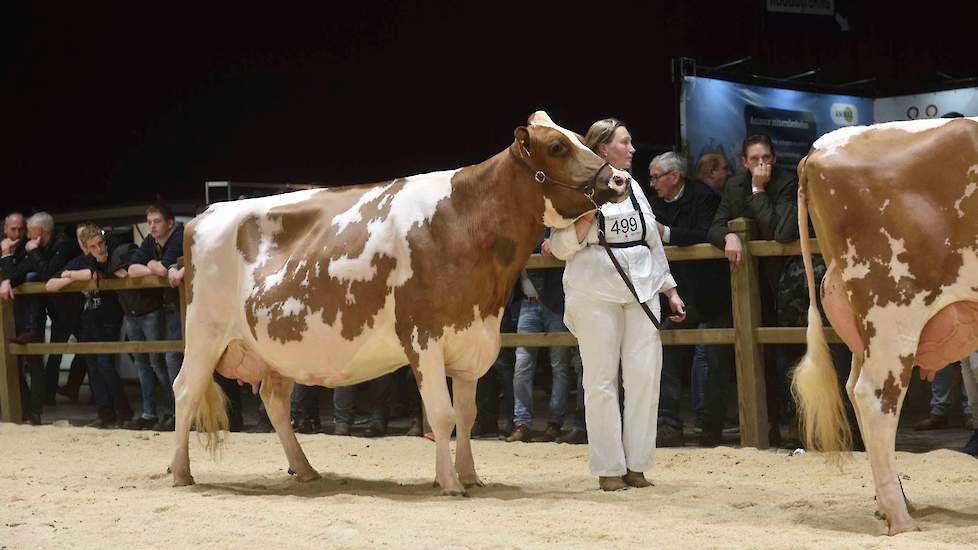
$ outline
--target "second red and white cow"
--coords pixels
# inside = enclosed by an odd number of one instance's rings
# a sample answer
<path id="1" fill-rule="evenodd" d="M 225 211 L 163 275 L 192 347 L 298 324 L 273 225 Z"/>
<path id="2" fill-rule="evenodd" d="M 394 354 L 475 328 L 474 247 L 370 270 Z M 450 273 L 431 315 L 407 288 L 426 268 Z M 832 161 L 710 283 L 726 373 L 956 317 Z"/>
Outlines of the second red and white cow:
<path id="1" fill-rule="evenodd" d="M 808 443 L 823 450 L 837 451 L 849 448 L 848 424 L 816 308 L 808 234 L 808 209 L 828 268 L 821 290 L 827 318 L 854 355 L 847 387 L 872 466 L 879 511 L 886 518 L 891 535 L 914 529 L 896 469 L 895 440 L 899 415 L 914 365 L 927 377 L 978 347 L 978 119 L 937 120 L 891 123 L 839 130 L 820 138 L 799 166 L 799 224 L 810 293 L 808 352 L 795 372 L 794 387 Z"/>
<path id="2" fill-rule="evenodd" d="M 475 383 L 488 369 L 500 349 L 500 318 L 509 293 L 544 226 L 563 227 L 604 202 L 622 200 L 628 194 L 628 174 L 614 169 L 584 146 L 579 136 L 554 124 L 545 112 L 536 112 L 525 127 L 516 128 L 514 144 L 478 166 L 414 176 L 380 184 L 298 192 L 215 205 L 189 223 L 185 231 L 186 345 L 183 367 L 175 382 L 177 447 L 171 468 L 175 485 L 192 484 L 187 436 L 193 421 L 208 437 L 208 447 L 215 449 L 227 424 L 223 394 L 212 378 L 214 371 L 256 386 L 287 455 L 290 471 L 304 481 L 319 478 L 300 448 L 289 421 L 289 397 L 294 382 L 334 387 L 356 384 L 411 363 L 436 441 L 436 480 L 445 494 L 464 494 L 465 488 L 480 484 L 470 447 L 470 430 L 475 419 Z M 457 434 L 456 457 L 453 465 L 449 444 L 453 427 Z M 446 376 L 452 376 L 454 403 L 447 388 Z"/>

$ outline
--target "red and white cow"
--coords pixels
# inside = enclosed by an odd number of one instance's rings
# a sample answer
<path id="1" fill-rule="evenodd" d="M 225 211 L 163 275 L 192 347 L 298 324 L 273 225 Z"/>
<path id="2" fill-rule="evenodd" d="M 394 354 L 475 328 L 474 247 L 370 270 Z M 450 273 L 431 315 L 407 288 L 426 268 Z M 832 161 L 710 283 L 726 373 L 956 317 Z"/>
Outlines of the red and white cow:
<path id="1" fill-rule="evenodd" d="M 891 123 L 838 130 L 819 139 L 799 166 L 799 222 L 811 302 L 815 304 L 808 231 L 808 209 L 828 266 L 822 289 L 823 302 L 829 321 L 853 353 L 852 371 L 846 385 L 871 462 L 879 511 L 887 519 L 890 535 L 914 529 L 896 469 L 895 440 L 900 411 L 914 365 L 921 367 L 921 376 L 932 379 L 936 371 L 978 347 L 978 119 L 941 119 Z M 808 352 L 794 374 L 794 388 L 809 445 L 827 451 L 846 450 L 851 440 L 836 377 L 828 353 L 818 313 L 813 304 L 809 311 Z"/>
<path id="2" fill-rule="evenodd" d="M 378 184 L 298 192 L 214 205 L 187 225 L 184 243 L 187 302 L 185 361 L 175 383 L 177 448 L 171 466 L 175 485 L 192 484 L 187 436 L 192 422 L 207 435 L 208 448 L 215 450 L 227 425 L 223 394 L 212 378 L 213 371 L 260 387 L 260 395 L 287 455 L 290 471 L 303 481 L 319 478 L 300 448 L 289 421 L 288 399 L 294 382 L 334 387 L 356 384 L 411 363 L 436 441 L 436 481 L 446 494 L 464 494 L 464 488 L 480 484 L 470 448 L 470 430 L 475 419 L 475 381 L 488 370 L 500 349 L 500 318 L 509 293 L 545 225 L 562 228 L 603 202 L 622 200 L 628 194 L 628 174 L 614 169 L 584 146 L 579 136 L 554 124 L 545 112 L 536 112 L 525 127 L 517 128 L 512 146 L 480 164 L 455 170 L 425 174 Z M 457 428 L 456 460 L 453 466 L 449 445 L 452 428 Z M 446 383 L 446 375 L 453 377 L 453 404 Z"/>

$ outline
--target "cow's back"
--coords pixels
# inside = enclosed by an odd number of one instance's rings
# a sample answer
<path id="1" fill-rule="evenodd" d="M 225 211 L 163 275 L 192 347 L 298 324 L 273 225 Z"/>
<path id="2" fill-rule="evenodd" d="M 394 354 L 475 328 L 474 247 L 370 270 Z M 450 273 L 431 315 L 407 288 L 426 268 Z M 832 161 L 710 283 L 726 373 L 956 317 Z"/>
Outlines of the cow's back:
<path id="1" fill-rule="evenodd" d="M 333 386 L 346 385 L 375 377 L 408 362 L 394 332 L 394 289 L 411 278 L 411 250 L 406 238 L 407 231 L 431 217 L 438 202 L 450 194 L 450 171 L 406 178 L 383 184 L 297 192 L 214 205 L 186 227 L 193 265 L 191 319 L 227 325 L 227 341 L 241 339 L 276 370 L 302 382 Z"/>

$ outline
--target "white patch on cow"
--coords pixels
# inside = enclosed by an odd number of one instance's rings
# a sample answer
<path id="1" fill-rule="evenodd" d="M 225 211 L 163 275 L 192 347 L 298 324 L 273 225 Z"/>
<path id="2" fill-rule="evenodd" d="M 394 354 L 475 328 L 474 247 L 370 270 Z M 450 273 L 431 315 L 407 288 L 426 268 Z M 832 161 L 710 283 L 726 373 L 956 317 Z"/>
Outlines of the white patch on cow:
<path id="1" fill-rule="evenodd" d="M 395 266 L 386 283 L 390 287 L 401 286 L 410 279 L 413 273 L 411 265 L 411 249 L 406 237 L 413 227 L 430 221 L 440 201 L 450 196 L 452 190 L 451 181 L 457 169 L 407 177 L 402 188 L 392 196 L 388 217 L 381 220 L 373 220 L 367 223 L 368 236 L 362 252 L 358 257 L 341 256 L 328 264 L 328 276 L 341 281 L 370 281 L 376 274 L 376 268 L 373 264 L 375 258 L 386 256 L 395 259 Z"/>
<path id="2" fill-rule="evenodd" d="M 265 278 L 260 292 L 267 292 L 279 284 L 285 277 L 287 267 L 286 263 L 281 269 Z"/>
<path id="3" fill-rule="evenodd" d="M 890 203 L 890 199 L 886 199 L 882 205 L 879 210 L 881 214 L 883 213 Z"/>
<path id="4" fill-rule="evenodd" d="M 813 143 L 812 148 L 824 152 L 824 155 L 831 155 L 837 153 L 840 148 L 844 148 L 850 140 L 867 132 L 891 130 L 900 130 L 912 133 L 921 132 L 942 126 L 954 119 L 920 119 L 922 120 L 902 121 L 884 123 L 868 126 L 854 126 L 846 127 L 827 133 Z"/>
<path id="5" fill-rule="evenodd" d="M 967 173 L 968 176 L 974 175 L 978 175 L 978 164 L 975 164 L 970 167 Z"/>
<path id="6" fill-rule="evenodd" d="M 364 205 L 374 200 L 379 196 L 390 188 L 397 180 L 386 185 L 374 187 L 369 189 L 361 195 L 357 202 L 344 212 L 336 215 L 332 221 L 332 225 L 337 227 L 337 234 L 342 233 L 349 224 L 361 222 L 362 218 L 361 210 Z"/>
<path id="7" fill-rule="evenodd" d="M 961 210 L 960 206 L 962 202 L 973 194 L 978 189 L 978 185 L 974 182 L 970 182 L 966 187 L 964 191 L 964 195 L 954 203 L 954 207 L 958 213 L 960 219 L 965 216 L 965 212 Z M 969 171 L 969 176 L 971 171 L 976 167 L 972 167 Z"/>
<path id="8" fill-rule="evenodd" d="M 281 310 L 285 316 L 290 316 L 297 315 L 305 311 L 306 307 L 303 303 L 294 297 L 288 297 L 282 304 Z"/>
<path id="9" fill-rule="evenodd" d="M 865 277 L 869 272 L 869 262 L 863 261 L 859 259 L 852 239 L 847 239 L 848 248 L 843 257 L 845 265 L 841 271 L 842 277 L 845 280 L 860 279 Z"/>
<path id="10" fill-rule="evenodd" d="M 544 196 L 545 205 L 542 220 L 545 226 L 559 229 L 567 227 L 573 223 L 573 219 L 564 218 L 554 207 L 550 199 Z"/>
<path id="11" fill-rule="evenodd" d="M 880 233 L 884 235 L 888 240 L 890 244 L 892 254 L 888 269 L 889 276 L 898 284 L 903 277 L 913 278 L 908 264 L 898 259 L 898 256 L 906 252 L 905 242 L 903 238 L 897 239 L 893 238 L 884 228 L 880 228 Z"/>
<path id="12" fill-rule="evenodd" d="M 561 127 L 554 123 L 547 113 L 543 111 L 537 111 L 530 116 L 528 120 L 528 124 L 549 127 L 557 130 L 567 137 L 575 147 L 590 154 L 594 154 L 584 143 L 580 141 L 576 134 L 566 129 Z"/>
<path id="13" fill-rule="evenodd" d="M 834 188 L 830 188 L 829 191 L 830 195 L 834 196 L 836 194 L 836 190 Z"/>

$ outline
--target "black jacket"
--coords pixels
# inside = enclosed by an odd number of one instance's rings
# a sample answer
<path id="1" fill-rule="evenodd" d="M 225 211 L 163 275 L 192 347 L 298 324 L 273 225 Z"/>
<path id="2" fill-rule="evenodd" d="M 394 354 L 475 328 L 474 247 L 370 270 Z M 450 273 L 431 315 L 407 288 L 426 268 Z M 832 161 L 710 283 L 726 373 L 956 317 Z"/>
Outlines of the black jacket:
<path id="1" fill-rule="evenodd" d="M 31 251 L 26 253 L 22 260 L 16 261 L 13 255 L 0 259 L 0 268 L 3 272 L 5 277 L 10 279 L 12 286 L 18 286 L 24 282 L 28 273 L 37 273 L 40 281 L 46 281 L 61 274 L 69 260 L 79 255 L 81 252 L 75 239 L 69 238 L 63 233 L 57 233 L 46 246 L 40 246 Z"/>
<path id="2" fill-rule="evenodd" d="M 719 193 L 706 184 L 696 180 L 687 180 L 679 199 L 670 203 L 653 194 L 648 199 L 657 221 L 670 229 L 670 242 L 664 244 L 682 246 L 707 242 L 707 235 L 721 200 Z M 729 286 L 729 274 L 725 260 L 670 262 L 670 270 L 678 286 L 679 292 L 690 311 L 702 318 L 710 316 L 724 306 L 729 308 L 730 299 Z"/>

